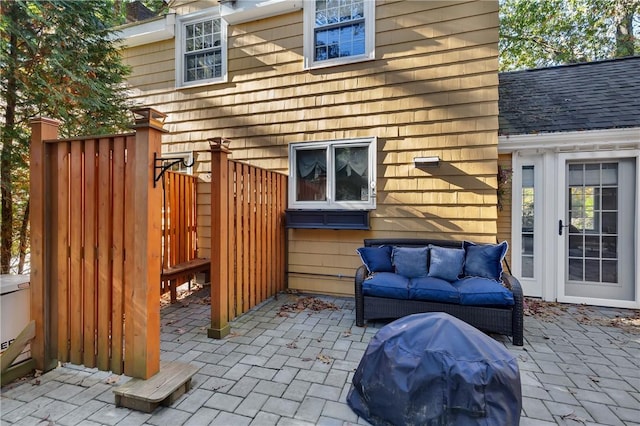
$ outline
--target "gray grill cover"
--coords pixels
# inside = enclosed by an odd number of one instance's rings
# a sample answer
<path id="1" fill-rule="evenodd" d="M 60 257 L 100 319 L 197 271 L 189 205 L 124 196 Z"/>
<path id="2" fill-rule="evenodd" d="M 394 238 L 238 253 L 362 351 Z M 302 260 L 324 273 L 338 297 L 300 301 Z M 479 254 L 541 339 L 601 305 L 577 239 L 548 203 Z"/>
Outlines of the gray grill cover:
<path id="1" fill-rule="evenodd" d="M 520 413 L 522 404 L 520 374 L 516 358 L 502 345 L 480 331 L 458 319 L 445 313 L 412 314 L 384 326 L 372 339 L 355 373 L 347 401 L 353 411 L 374 425 L 511 425 L 519 425 Z"/>

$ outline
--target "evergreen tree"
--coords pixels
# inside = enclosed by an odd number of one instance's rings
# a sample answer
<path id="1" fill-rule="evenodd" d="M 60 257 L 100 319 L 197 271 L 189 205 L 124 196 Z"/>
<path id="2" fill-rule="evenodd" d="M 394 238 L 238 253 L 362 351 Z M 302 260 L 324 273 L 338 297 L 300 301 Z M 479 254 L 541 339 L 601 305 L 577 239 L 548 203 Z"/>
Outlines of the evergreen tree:
<path id="1" fill-rule="evenodd" d="M 509 70 L 527 68 L 535 68 L 563 64 L 592 61 L 640 54 L 640 45 L 637 35 L 640 30 L 640 0 L 500 0 L 500 70 Z"/>
<path id="2" fill-rule="evenodd" d="M 0 187 L 1 191 L 0 256 L 0 273 L 9 273 L 12 256 L 23 257 L 26 249 L 28 210 L 29 119 L 38 116 L 54 118 L 62 122 L 60 130 L 62 136 L 112 133 L 127 127 L 130 121 L 124 82 L 129 70 L 122 62 L 111 27 L 119 18 L 114 15 L 113 1 L 88 0 L 84 1 L 62 0 L 17 0 L 1 2 L 0 29 L 0 90 L 2 96 L 0 100 Z"/>

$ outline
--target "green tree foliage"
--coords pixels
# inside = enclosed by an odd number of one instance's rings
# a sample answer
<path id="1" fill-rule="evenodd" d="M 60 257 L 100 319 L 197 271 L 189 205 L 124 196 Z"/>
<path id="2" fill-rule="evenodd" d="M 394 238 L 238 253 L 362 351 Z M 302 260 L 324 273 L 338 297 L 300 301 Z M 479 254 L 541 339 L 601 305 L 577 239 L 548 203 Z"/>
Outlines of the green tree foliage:
<path id="1" fill-rule="evenodd" d="M 640 0 L 500 0 L 500 67 L 501 71 L 528 68 L 535 68 L 563 64 L 583 62 L 640 54 L 640 44 L 637 35 L 640 31 Z"/>
<path id="2" fill-rule="evenodd" d="M 62 136 L 111 133 L 126 128 L 130 121 L 124 82 L 129 70 L 123 64 L 111 28 L 118 18 L 114 14 L 113 1 L 87 0 L 83 1 L 65 0 L 17 0 L 1 2 L 0 29 L 0 89 L 2 96 L 0 100 L 0 184 L 2 204 L 0 230 L 0 273 L 8 273 L 11 259 L 27 246 L 23 239 L 27 237 L 24 226 L 28 213 L 29 118 L 45 116 L 62 121 L 60 132 Z"/>

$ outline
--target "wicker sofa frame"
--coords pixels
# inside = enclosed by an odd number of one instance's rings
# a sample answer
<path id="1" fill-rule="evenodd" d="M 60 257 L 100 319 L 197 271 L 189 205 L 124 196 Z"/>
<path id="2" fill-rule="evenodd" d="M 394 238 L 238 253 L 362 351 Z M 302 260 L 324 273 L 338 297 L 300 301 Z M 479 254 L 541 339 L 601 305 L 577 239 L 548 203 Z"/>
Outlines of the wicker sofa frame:
<path id="1" fill-rule="evenodd" d="M 513 293 L 514 305 L 503 307 L 474 306 L 454 304 L 449 303 L 367 296 L 363 295 L 363 283 L 369 273 L 363 264 L 356 271 L 355 284 L 356 326 L 364 327 L 365 320 L 397 319 L 410 314 L 430 312 L 444 312 L 456 317 L 477 328 L 486 332 L 511 336 L 513 345 L 523 346 L 523 295 L 521 286 L 518 280 L 504 271 L 502 277 L 504 285 Z M 365 239 L 363 244 L 367 247 L 375 247 L 384 245 L 408 247 L 423 247 L 431 244 L 443 247 L 462 248 L 462 242 L 449 240 L 413 239 Z"/>

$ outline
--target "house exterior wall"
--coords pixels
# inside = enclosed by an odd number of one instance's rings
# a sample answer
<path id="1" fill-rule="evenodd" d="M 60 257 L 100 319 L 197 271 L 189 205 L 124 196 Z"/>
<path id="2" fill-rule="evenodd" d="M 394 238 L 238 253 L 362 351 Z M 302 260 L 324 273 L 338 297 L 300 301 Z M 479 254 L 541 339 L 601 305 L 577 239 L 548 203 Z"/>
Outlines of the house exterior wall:
<path id="1" fill-rule="evenodd" d="M 508 242 L 510 249 L 512 246 L 511 232 L 512 222 L 512 182 L 510 178 L 509 181 L 504 184 L 504 191 L 500 201 L 500 208 L 498 209 L 497 222 L 497 238 L 500 242 L 505 240 Z M 499 154 L 498 161 L 498 166 L 505 170 L 512 170 L 512 159 L 511 154 Z M 508 264 L 511 265 L 512 254 L 512 250 L 508 250 L 506 257 Z"/>
<path id="2" fill-rule="evenodd" d="M 377 136 L 377 207 L 370 212 L 370 231 L 288 229 L 288 276 L 289 288 L 327 293 L 352 294 L 354 270 L 361 264 L 355 250 L 365 238 L 390 237 L 421 237 L 495 242 L 498 227 L 496 203 L 498 152 L 498 2 L 376 1 L 375 60 L 312 70 L 303 68 L 303 11 L 296 12 L 228 27 L 228 82 L 187 88 L 175 89 L 174 39 L 124 49 L 124 60 L 134 71 L 129 79 L 133 102 L 167 113 L 165 151 L 194 151 L 195 171 L 202 179 L 199 197 L 200 254 L 207 256 L 210 251 L 208 161 L 208 138 L 220 136 L 230 140 L 231 158 L 288 174 L 288 144 L 293 143 Z M 216 1 L 181 2 L 176 9 L 178 15 L 217 5 Z M 413 157 L 440 156 L 439 167 L 415 168 Z"/>

